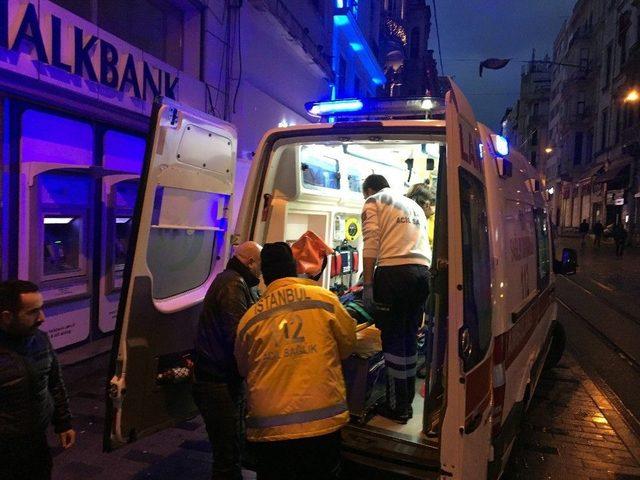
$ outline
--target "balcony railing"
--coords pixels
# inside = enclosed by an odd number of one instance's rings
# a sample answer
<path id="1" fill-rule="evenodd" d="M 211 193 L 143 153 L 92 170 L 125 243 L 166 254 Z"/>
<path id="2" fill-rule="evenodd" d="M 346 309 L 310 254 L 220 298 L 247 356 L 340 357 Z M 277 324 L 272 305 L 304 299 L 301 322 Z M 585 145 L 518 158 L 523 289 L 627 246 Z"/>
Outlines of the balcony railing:
<path id="1" fill-rule="evenodd" d="M 320 66 L 330 79 L 333 79 L 334 74 L 331 65 L 329 54 L 324 52 L 321 46 L 316 43 L 309 34 L 309 29 L 299 22 L 298 20 L 287 7 L 284 1 L 280 0 L 249 0 L 250 3 L 259 10 L 263 11 L 267 11 L 276 18 L 283 27 L 300 45 L 307 54 L 311 56 L 314 62 Z"/>

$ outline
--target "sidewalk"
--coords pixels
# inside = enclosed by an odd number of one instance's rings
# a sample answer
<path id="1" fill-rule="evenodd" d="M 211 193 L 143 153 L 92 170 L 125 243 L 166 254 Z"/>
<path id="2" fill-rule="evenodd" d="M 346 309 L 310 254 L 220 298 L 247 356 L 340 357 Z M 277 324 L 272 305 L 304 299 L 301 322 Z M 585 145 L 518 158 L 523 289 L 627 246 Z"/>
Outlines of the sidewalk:
<path id="1" fill-rule="evenodd" d="M 559 479 L 564 480 L 595 480 L 599 479 L 640 480 L 640 444 L 601 393 L 569 354 L 565 354 L 559 366 L 544 375 L 533 399 L 513 451 L 505 479 L 525 480 Z M 204 427 L 200 417 L 146 438 L 109 454 L 102 453 L 102 437 L 104 418 L 104 375 L 96 370 L 89 376 L 70 384 L 71 406 L 78 437 L 77 446 L 67 451 L 54 447 L 54 480 L 140 480 L 144 479 L 165 480 L 206 480 L 210 478 L 211 454 Z M 254 472 L 245 471 L 244 479 L 255 479 Z M 57 439 L 51 434 L 50 445 L 57 445 Z"/>
<path id="2" fill-rule="evenodd" d="M 535 480 L 539 479 L 584 480 L 612 479 L 625 480 L 640 480 L 640 441 L 627 426 L 621 417 L 569 353 L 565 353 L 558 367 L 543 375 L 514 446 L 504 480 Z"/>

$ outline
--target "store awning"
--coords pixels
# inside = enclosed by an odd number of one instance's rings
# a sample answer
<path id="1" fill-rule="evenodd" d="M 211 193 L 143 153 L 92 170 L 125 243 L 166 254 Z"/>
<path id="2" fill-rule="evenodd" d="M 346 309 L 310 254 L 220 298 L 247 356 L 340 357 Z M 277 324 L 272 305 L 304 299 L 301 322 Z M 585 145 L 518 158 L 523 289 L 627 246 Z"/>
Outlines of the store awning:
<path id="1" fill-rule="evenodd" d="M 596 178 L 595 183 L 601 183 L 610 182 L 617 179 L 622 179 L 626 178 L 628 180 L 630 168 L 630 164 L 626 164 L 618 166 L 609 168 L 608 170 Z"/>

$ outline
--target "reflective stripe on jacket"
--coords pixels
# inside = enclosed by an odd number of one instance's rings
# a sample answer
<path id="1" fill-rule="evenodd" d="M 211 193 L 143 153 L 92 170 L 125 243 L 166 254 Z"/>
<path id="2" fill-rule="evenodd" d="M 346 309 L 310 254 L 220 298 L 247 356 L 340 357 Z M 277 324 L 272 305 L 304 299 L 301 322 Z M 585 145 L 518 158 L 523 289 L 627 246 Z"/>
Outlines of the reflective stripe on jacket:
<path id="1" fill-rule="evenodd" d="M 310 280 L 295 278 L 282 278 L 271 283 L 261 298 L 242 318 L 238 327 L 235 348 L 238 370 L 246 379 L 248 389 L 247 408 L 247 438 L 252 441 L 276 441 L 324 435 L 337 430 L 348 421 L 345 387 L 341 363 L 352 351 L 356 341 L 354 321 L 333 293 L 316 285 Z"/>

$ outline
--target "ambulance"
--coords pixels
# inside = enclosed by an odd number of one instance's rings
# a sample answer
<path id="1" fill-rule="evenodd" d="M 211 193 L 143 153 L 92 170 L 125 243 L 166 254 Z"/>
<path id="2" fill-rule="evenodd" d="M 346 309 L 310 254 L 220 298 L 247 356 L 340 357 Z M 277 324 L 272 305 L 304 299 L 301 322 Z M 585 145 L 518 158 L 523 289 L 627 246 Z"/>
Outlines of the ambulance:
<path id="1" fill-rule="evenodd" d="M 259 242 L 294 241 L 310 229 L 336 250 L 319 283 L 339 293 L 356 283 L 362 270 L 361 182 L 371 173 L 383 174 L 395 190 L 404 191 L 418 182 L 428 186 L 435 201 L 430 290 L 426 319 L 428 348 L 425 354 L 426 379 L 418 381 L 412 419 L 403 426 L 371 413 L 343 428 L 343 456 L 348 462 L 410 478 L 475 479 L 501 477 L 522 418 L 544 367 L 554 366 L 563 351 L 564 333 L 556 320 L 555 273 L 572 273 L 574 252 L 564 251 L 560 261 L 555 261 L 549 214 L 540 176 L 519 152 L 511 150 L 505 139 L 476 121 L 470 104 L 452 80 L 444 98 L 352 99 L 308 104 L 308 112 L 330 121 L 267 131 L 256 153 L 246 183 L 235 228 L 231 229 L 233 206 L 241 201 L 233 196 L 237 136 L 233 126 L 165 99 L 156 101 L 134 217 L 110 368 L 104 445 L 108 451 L 192 417 L 197 413 L 190 396 L 190 368 L 195 332 L 203 298 L 214 277 L 225 268 L 233 244 L 247 240 Z"/>

